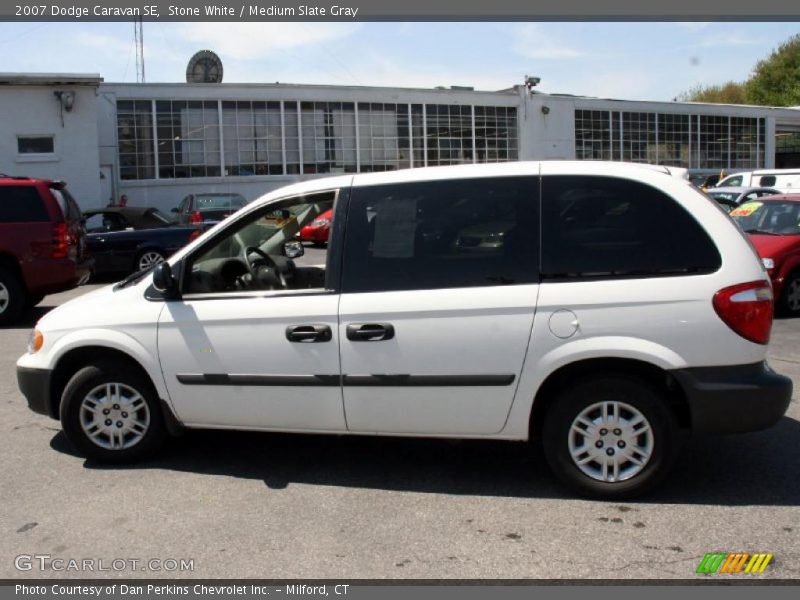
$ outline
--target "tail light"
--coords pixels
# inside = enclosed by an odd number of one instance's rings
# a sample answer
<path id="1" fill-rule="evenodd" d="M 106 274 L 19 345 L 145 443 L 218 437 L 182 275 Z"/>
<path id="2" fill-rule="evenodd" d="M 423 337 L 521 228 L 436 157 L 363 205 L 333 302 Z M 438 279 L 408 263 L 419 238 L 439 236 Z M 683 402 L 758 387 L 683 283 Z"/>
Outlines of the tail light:
<path id="1" fill-rule="evenodd" d="M 201 235 L 201 230 L 199 229 L 195 229 L 189 236 L 189 240 L 190 242 L 196 239 Z"/>
<path id="2" fill-rule="evenodd" d="M 68 256 L 70 241 L 70 237 L 67 224 L 63 222 L 54 225 L 53 232 L 53 237 L 51 255 L 52 258 L 65 258 Z"/>
<path id="3" fill-rule="evenodd" d="M 713 307 L 722 320 L 737 334 L 752 342 L 765 345 L 769 342 L 773 317 L 773 295 L 770 283 L 762 280 L 744 283 L 725 288 L 717 292 L 713 298 Z"/>
<path id="4" fill-rule="evenodd" d="M 194 224 L 202 223 L 203 222 L 203 218 L 200 212 L 199 211 L 196 211 L 192 212 L 189 218 L 189 223 Z"/>

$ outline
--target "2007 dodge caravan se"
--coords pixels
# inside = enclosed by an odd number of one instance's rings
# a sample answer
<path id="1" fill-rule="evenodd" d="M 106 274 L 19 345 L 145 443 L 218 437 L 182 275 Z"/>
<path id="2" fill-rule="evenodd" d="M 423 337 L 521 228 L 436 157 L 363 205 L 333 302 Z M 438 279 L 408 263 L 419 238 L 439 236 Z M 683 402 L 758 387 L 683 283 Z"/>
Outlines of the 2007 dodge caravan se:
<path id="1" fill-rule="evenodd" d="M 70 441 L 87 456 L 109 462 L 137 460 L 154 452 L 165 436 L 184 427 L 520 440 L 541 438 L 549 465 L 563 482 L 586 496 L 621 497 L 648 490 L 667 472 L 676 454 L 680 432 L 742 432 L 768 428 L 784 415 L 791 398 L 791 380 L 772 371 L 765 361 L 773 314 L 771 288 L 761 262 L 739 229 L 712 201 L 663 169 L 620 163 L 588 162 L 517 163 L 409 170 L 318 179 L 276 190 L 237 212 L 161 265 L 62 305 L 42 318 L 32 335 L 28 353 L 18 360 L 18 382 L 33 411 L 59 418 Z M 325 264 L 313 265 L 295 237 L 301 227 L 332 208 L 333 222 Z"/>

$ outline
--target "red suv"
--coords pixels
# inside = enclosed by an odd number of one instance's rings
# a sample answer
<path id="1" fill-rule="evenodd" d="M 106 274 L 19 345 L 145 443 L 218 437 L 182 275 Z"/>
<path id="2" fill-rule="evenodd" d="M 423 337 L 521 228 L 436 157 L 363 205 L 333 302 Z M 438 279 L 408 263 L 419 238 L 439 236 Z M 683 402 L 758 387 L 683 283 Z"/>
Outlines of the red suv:
<path id="1" fill-rule="evenodd" d="M 85 252 L 86 241 L 80 208 L 61 182 L 23 177 L 12 177 L 0 174 L 0 325 L 13 322 L 25 308 L 39 303 L 45 295 L 64 291 L 86 282 L 91 274 L 93 261 Z"/>

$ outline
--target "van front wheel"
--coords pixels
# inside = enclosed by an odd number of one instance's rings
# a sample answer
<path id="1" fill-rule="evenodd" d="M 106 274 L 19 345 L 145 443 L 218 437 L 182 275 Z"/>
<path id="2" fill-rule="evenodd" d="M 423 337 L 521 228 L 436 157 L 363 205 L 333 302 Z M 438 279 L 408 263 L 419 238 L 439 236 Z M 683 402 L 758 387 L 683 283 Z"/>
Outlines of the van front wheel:
<path id="1" fill-rule="evenodd" d="M 62 395 L 60 414 L 63 429 L 70 442 L 87 457 L 110 463 L 130 462 L 143 459 L 154 453 L 165 439 L 166 432 L 157 394 L 148 378 L 137 370 L 121 362 L 108 361 L 89 365 L 78 371 L 69 381 Z"/>
<path id="2" fill-rule="evenodd" d="M 659 392 L 643 381 L 622 376 L 607 376 L 584 381 L 561 392 L 546 415 L 543 430 L 544 451 L 548 462 L 557 477 L 567 486 L 586 496 L 609 498 L 631 497 L 648 491 L 664 477 L 673 464 L 677 451 L 677 425 L 674 417 Z"/>

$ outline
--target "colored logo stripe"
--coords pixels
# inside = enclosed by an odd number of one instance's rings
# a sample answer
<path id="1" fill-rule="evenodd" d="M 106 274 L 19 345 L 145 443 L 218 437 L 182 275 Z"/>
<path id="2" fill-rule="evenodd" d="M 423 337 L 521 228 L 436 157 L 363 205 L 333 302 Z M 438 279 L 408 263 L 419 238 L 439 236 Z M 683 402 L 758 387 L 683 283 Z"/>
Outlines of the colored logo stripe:
<path id="1" fill-rule="evenodd" d="M 724 573 L 728 574 L 741 573 L 744 566 L 744 573 L 752 574 L 759 573 L 763 573 L 774 556 L 772 553 L 758 553 L 751 555 L 748 553 L 706 553 L 697 568 L 696 572 L 705 574 Z"/>

